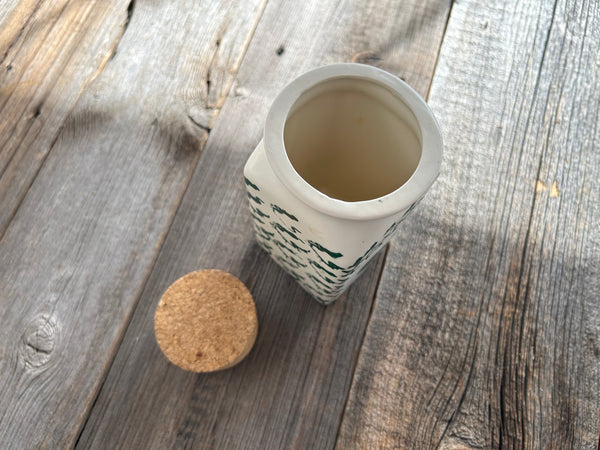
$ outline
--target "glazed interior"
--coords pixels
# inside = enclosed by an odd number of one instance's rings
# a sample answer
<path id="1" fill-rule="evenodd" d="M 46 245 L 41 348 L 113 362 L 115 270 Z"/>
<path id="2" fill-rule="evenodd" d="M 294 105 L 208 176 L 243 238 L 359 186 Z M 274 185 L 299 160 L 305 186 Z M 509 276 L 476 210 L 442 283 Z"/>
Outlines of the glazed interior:
<path id="1" fill-rule="evenodd" d="M 302 94 L 292 106 L 284 127 L 284 143 L 287 155 L 294 168 L 302 178 L 315 188 L 329 197 L 349 202 L 371 200 L 387 195 L 400 187 L 411 177 L 418 165 L 422 150 L 422 138 L 420 129 L 413 114 L 400 98 L 387 88 L 373 81 L 355 77 L 343 77 L 328 80 L 314 86 Z"/>

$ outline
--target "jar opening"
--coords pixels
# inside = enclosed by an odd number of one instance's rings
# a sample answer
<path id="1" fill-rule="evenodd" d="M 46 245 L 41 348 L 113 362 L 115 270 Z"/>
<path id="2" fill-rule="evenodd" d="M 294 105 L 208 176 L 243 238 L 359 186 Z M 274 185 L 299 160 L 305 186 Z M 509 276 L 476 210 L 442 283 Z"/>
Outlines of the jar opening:
<path id="1" fill-rule="evenodd" d="M 421 131 L 415 116 L 404 102 L 389 89 L 373 81 L 357 77 L 340 77 L 327 80 L 315 85 L 300 95 L 292 106 L 285 122 L 283 139 L 287 157 L 298 174 L 313 187 L 330 198 L 351 202 L 371 200 L 390 194 L 407 182 L 418 166 L 422 151 L 422 140 Z"/>

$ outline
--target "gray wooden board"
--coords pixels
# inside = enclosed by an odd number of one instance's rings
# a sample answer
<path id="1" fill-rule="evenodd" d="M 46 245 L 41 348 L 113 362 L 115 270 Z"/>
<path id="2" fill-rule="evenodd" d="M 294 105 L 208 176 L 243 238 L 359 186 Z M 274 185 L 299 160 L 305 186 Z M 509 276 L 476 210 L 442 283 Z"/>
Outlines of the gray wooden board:
<path id="1" fill-rule="evenodd" d="M 377 64 L 407 78 L 422 94 L 428 89 L 449 8 L 448 2 L 361 2 L 272 1 L 268 4 L 233 87 L 209 139 L 118 352 L 79 441 L 80 448 L 154 448 L 177 447 L 212 448 L 333 448 L 378 278 L 381 255 L 351 289 L 331 307 L 323 308 L 308 296 L 262 252 L 254 241 L 242 175 L 243 164 L 261 137 L 265 117 L 273 97 L 293 77 L 320 64 L 352 60 Z M 259 337 L 249 357 L 231 370 L 210 374 L 185 373 L 167 362 L 156 345 L 153 332 L 153 314 L 157 302 L 168 285 L 186 273 L 201 268 L 217 268 L 232 272 L 248 285 L 256 301 L 259 318 Z"/>
<path id="2" fill-rule="evenodd" d="M 243 2 L 238 5 L 180 0 L 168 2 L 138 2 L 129 13 L 131 19 L 115 53 L 69 113 L 40 171 L 0 242 L 0 388 L 0 447 L 63 448 L 74 444 L 115 352 L 198 158 L 211 123 L 227 94 L 264 6 L 263 1 Z M 79 2 L 74 14 L 90 5 Z M 82 80 L 76 79 L 71 86 L 80 86 Z M 119 22 L 128 11 L 119 11 Z"/>
<path id="3" fill-rule="evenodd" d="M 600 89 L 600 8 L 597 2 L 481 2 L 464 0 L 454 3 L 432 86 L 429 101 L 443 128 L 446 146 L 442 174 L 422 206 L 391 244 L 337 442 L 339 448 L 598 448 L 600 431 L 600 185 L 597 180 L 600 174 Z"/>
<path id="4" fill-rule="evenodd" d="M 60 127 L 84 89 L 99 74 L 114 52 L 127 25 L 128 19 L 128 0 L 94 1 L 83 2 L 64 0 L 39 1 L 23 0 L 19 2 L 1 2 L 0 7 L 0 236 L 2 235 L 36 175 L 56 138 Z"/>

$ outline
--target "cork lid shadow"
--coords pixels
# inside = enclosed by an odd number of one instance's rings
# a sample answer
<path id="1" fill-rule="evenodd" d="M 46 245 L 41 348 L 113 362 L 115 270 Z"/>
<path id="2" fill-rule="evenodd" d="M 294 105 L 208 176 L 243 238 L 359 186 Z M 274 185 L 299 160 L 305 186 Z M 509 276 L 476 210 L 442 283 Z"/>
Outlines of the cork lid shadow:
<path id="1" fill-rule="evenodd" d="M 165 356 L 174 364 L 185 370 L 197 372 L 210 372 L 229 368 L 241 361 L 250 351 L 256 339 L 258 327 L 256 309 L 252 296 L 244 284 L 236 277 L 226 272 L 218 270 L 202 270 L 187 274 L 173 283 L 161 297 L 156 310 L 154 324 L 156 339 Z"/>

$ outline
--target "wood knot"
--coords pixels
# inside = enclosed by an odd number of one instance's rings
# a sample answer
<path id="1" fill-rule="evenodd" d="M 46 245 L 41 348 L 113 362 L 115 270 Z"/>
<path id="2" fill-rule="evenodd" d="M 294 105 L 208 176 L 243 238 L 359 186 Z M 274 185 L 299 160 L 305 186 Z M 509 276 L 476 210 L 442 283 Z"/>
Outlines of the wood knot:
<path id="1" fill-rule="evenodd" d="M 58 335 L 58 324 L 56 318 L 48 314 L 39 314 L 30 321 L 22 335 L 19 345 L 19 353 L 25 367 L 32 369 L 38 369 L 47 365 L 52 357 L 52 354 L 56 346 Z"/>

